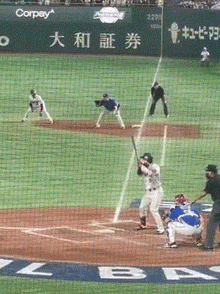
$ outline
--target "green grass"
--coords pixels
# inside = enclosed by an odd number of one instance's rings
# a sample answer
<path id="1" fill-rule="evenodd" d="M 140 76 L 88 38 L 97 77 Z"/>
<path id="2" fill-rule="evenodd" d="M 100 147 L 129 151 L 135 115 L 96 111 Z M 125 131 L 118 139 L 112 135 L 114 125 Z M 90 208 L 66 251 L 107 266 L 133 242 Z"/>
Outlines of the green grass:
<path id="1" fill-rule="evenodd" d="M 49 294 L 59 293 L 66 294 L 74 293 L 79 294 L 131 294 L 135 293 L 140 294 L 146 293 L 159 294 L 159 293 L 166 294 L 189 294 L 218 293 L 220 289 L 218 285 L 166 285 L 144 284 L 139 284 L 101 283 L 69 282 L 59 281 L 33 280 L 13 278 L 0 277 L 1 287 L 1 294 L 13 294 L 17 293 L 22 294 L 28 293 Z"/>
<path id="2" fill-rule="evenodd" d="M 158 63 L 158 58 L 132 57 L 53 55 L 0 54 L 1 72 L 0 96 L 2 111 L 0 120 L 1 163 L 0 208 L 18 208 L 76 206 L 87 207 L 115 207 L 120 197 L 133 151 L 130 138 L 108 137 L 84 133 L 71 133 L 67 131 L 56 131 L 33 128 L 32 121 L 23 124 L 19 123 L 27 109 L 29 92 L 33 87 L 42 96 L 50 113 L 55 120 L 87 120 L 94 123 L 100 111 L 94 106 L 94 100 L 101 98 L 103 93 L 107 92 L 120 101 L 122 106 L 122 116 L 125 123 L 141 123 Z M 165 165 L 162 169 L 162 179 L 166 200 L 172 200 L 175 194 L 184 192 L 193 200 L 203 189 L 205 184 L 204 167 L 211 162 L 219 165 L 220 135 L 219 110 L 219 68 L 216 63 L 208 69 L 200 67 L 198 60 L 172 59 L 163 58 L 157 78 L 165 89 L 171 116 L 167 121 L 163 116 L 162 105 L 158 104 L 153 122 L 173 124 L 197 124 L 200 128 L 202 136 L 198 139 L 167 139 Z M 217 293 L 217 286 L 195 286 L 133 285 L 54 282 L 1 278 L 1 293 L 27 293 L 28 289 L 37 293 L 126 293 L 142 293 L 146 290 L 152 293 Z M 124 204 L 129 206 L 132 200 L 142 197 L 144 190 L 143 182 L 136 174 L 136 164 L 134 161 L 125 194 Z M 142 138 L 138 148 L 140 154 L 149 150 L 153 155 L 156 162 L 160 162 L 163 140 L 159 138 Z M 204 202 L 211 201 L 207 197 Z"/>
<path id="3" fill-rule="evenodd" d="M 130 138 L 116 138 L 83 134 L 73 134 L 63 131 L 37 130 L 32 128 L 32 123 L 23 124 L 19 123 L 28 106 L 29 89 L 34 88 L 42 95 L 51 114 L 56 119 L 88 120 L 95 122 L 99 112 L 94 106 L 94 99 L 101 98 L 104 92 L 109 92 L 121 102 L 122 108 L 122 115 L 125 123 L 132 122 L 138 123 L 142 121 L 150 89 L 158 63 L 158 58 L 98 56 L 81 56 L 59 55 L 53 56 L 16 54 L 0 56 L 2 68 L 1 99 L 3 103 L 3 111 L 0 123 L 2 150 L 2 164 L 4 175 L 1 180 L 1 196 L 0 207 L 4 208 L 13 207 L 72 206 L 107 206 L 115 207 L 121 192 L 126 175 L 129 161 L 133 150 L 131 145 Z M 179 140 L 173 139 L 167 141 L 166 160 L 162 175 L 166 199 L 171 200 L 178 191 L 187 193 L 191 199 L 204 188 L 204 168 L 207 163 L 213 162 L 218 164 L 219 152 L 219 121 L 218 117 L 219 107 L 219 100 L 216 94 L 219 90 L 218 76 L 219 70 L 217 65 L 208 69 L 199 67 L 198 61 L 175 59 L 163 59 L 157 77 L 164 87 L 167 94 L 171 116 L 168 121 L 163 118 L 162 105 L 158 104 L 153 122 L 163 123 L 196 124 L 201 127 L 201 138 L 197 140 Z M 143 189 L 142 183 L 136 175 L 135 162 L 127 188 L 125 202 L 130 203 L 133 198 L 141 197 Z M 147 139 L 143 138 L 139 147 L 140 153 L 147 151 L 152 152 L 156 162 L 160 161 L 162 145 L 162 139 Z"/>

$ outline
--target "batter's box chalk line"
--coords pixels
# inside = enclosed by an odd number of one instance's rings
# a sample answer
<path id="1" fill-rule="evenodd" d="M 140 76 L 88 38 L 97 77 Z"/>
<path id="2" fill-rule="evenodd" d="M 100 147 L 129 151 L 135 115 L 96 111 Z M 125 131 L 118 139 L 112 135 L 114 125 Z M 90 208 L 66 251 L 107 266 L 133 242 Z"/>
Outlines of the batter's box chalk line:
<path id="1" fill-rule="evenodd" d="M 151 246 L 150 244 L 136 241 L 137 240 L 131 240 L 130 238 L 126 237 L 115 236 L 114 232 L 119 231 L 127 231 L 121 228 L 113 227 L 106 226 L 110 224 L 113 225 L 117 223 L 110 222 L 100 223 L 96 221 L 92 221 L 94 222 L 88 226 L 94 226 L 98 228 L 93 231 L 91 230 L 78 229 L 65 226 L 54 227 L 36 228 L 14 227 L 0 227 L 0 229 L 16 230 L 20 230 L 22 232 L 26 234 L 33 235 L 40 237 L 56 240 L 60 242 L 65 242 L 75 244 L 93 244 L 97 241 L 91 240 L 85 240 L 87 241 L 79 240 L 75 240 L 53 236 L 48 233 L 44 233 L 45 231 L 60 230 L 64 229 L 82 234 L 84 233 L 85 234 L 97 236 L 103 236 L 103 238 L 107 237 L 113 239 L 111 240 L 116 240 L 124 242 L 132 243 L 134 245 L 143 246 L 147 247 Z M 118 221 L 118 223 L 134 223 L 134 221 L 132 220 L 121 220 L 123 221 Z M 157 238 L 165 238 L 165 236 L 159 235 L 161 236 L 156 235 Z M 154 236 L 154 234 L 147 234 L 150 236 Z"/>
<path id="2" fill-rule="evenodd" d="M 108 229 L 112 230 L 113 231 L 128 231 L 126 230 L 125 229 L 116 227 L 115 225 L 119 224 L 128 223 L 133 223 L 135 224 L 140 223 L 132 220 L 119 220 L 116 222 L 112 222 L 112 220 L 108 222 L 98 222 L 94 220 L 90 225 L 91 226 L 100 227 L 98 228 L 103 228 L 103 230 Z"/>
<path id="3" fill-rule="evenodd" d="M 114 233 L 117 231 L 127 232 L 131 232 L 132 231 L 125 228 L 119 228 L 115 226 L 118 224 L 134 224 L 136 225 L 140 223 L 139 221 L 129 220 L 123 220 L 115 222 L 109 221 L 111 222 L 98 222 L 94 220 L 90 225 L 91 226 L 95 227 L 100 228 L 100 229 L 96 231 L 101 233 L 103 230 L 103 233 Z M 150 223 L 148 223 L 149 228 L 153 228 L 157 226 L 153 223 L 148 222 Z M 148 236 L 153 236 L 156 234 L 150 234 L 148 230 Z M 163 237 L 162 234 L 160 237 Z M 109 232 L 107 231 L 110 230 Z M 156 236 L 159 237 L 158 235 Z"/>
<path id="4" fill-rule="evenodd" d="M 52 230 L 57 229 L 68 229 L 74 231 L 76 231 L 82 233 L 87 233 L 93 235 L 101 235 L 96 232 L 94 232 L 85 230 L 81 230 L 68 227 L 67 227 L 63 226 L 65 227 L 61 227 L 43 228 L 29 229 L 23 230 L 23 232 L 41 237 L 58 240 L 59 241 L 68 242 L 76 244 L 83 244 L 94 243 L 94 241 L 77 241 L 64 238 L 61 238 L 40 233 L 41 232 L 48 229 Z M 112 238 L 119 241 L 133 243 L 131 244 L 137 245 L 148 246 L 148 244 L 143 244 L 143 243 L 128 239 L 129 238 L 120 237 L 116 237 L 116 236 L 112 234 L 111 237 Z"/>
<path id="5" fill-rule="evenodd" d="M 72 228 L 67 226 L 63 226 L 61 227 L 54 227 L 40 228 L 28 229 L 22 230 L 23 232 L 28 234 L 46 238 L 50 239 L 54 239 L 60 241 L 72 243 L 77 244 L 83 244 L 94 243 L 94 240 L 90 240 L 84 241 L 80 240 L 80 241 L 64 238 L 53 236 L 45 233 L 41 233 L 44 231 L 48 231 L 65 229 L 73 232 L 77 232 L 81 234 L 83 233 L 85 234 L 92 235 L 96 236 L 101 234 L 97 234 L 97 232 L 89 230 L 80 229 Z"/>

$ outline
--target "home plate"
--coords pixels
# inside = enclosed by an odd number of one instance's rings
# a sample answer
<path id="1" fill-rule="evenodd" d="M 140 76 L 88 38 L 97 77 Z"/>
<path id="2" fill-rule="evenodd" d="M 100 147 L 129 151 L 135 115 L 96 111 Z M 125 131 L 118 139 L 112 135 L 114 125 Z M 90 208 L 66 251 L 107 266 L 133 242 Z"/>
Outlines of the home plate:
<path id="1" fill-rule="evenodd" d="M 101 230 L 96 230 L 93 232 L 104 234 L 110 234 L 115 233 L 115 231 L 110 229 L 99 229 Z"/>
<path id="2" fill-rule="evenodd" d="M 139 128 L 143 126 L 139 124 L 135 124 L 131 126 L 133 127 L 131 128 Z"/>

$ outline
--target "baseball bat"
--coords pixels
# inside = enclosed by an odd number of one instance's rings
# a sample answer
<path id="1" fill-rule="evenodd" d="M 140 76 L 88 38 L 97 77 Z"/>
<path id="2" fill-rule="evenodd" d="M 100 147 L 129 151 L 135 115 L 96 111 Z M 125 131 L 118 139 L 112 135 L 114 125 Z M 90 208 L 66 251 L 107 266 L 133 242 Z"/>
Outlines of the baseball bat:
<path id="1" fill-rule="evenodd" d="M 133 146 L 135 153 L 137 161 L 138 162 L 139 162 L 139 158 L 136 145 L 135 141 L 133 136 L 131 137 Z"/>

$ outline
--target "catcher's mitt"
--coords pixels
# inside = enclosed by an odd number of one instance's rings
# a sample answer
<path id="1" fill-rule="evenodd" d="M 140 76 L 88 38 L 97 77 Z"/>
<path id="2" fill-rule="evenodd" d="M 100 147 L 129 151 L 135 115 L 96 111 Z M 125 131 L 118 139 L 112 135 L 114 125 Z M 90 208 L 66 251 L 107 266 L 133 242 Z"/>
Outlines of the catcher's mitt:
<path id="1" fill-rule="evenodd" d="M 101 100 L 95 100 L 95 103 L 96 107 L 100 107 L 101 105 Z"/>

